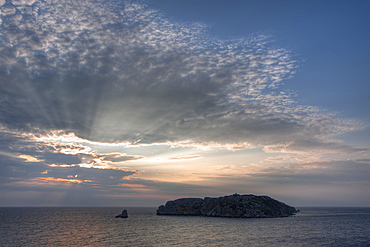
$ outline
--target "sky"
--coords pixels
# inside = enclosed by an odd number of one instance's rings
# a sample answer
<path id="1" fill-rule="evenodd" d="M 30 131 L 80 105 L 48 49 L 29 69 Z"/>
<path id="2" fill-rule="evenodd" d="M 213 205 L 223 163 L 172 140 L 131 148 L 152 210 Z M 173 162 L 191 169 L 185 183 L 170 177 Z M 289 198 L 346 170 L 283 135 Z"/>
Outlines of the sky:
<path id="1" fill-rule="evenodd" d="M 235 193 L 244 194 L 267 195 L 293 206 L 370 206 L 370 69 L 369 1 L 319 0 L 306 1 L 300 0 L 155 0 L 151 1 L 117 0 L 0 0 L 0 206 L 159 206 L 169 200 L 185 197 L 216 197 Z"/>

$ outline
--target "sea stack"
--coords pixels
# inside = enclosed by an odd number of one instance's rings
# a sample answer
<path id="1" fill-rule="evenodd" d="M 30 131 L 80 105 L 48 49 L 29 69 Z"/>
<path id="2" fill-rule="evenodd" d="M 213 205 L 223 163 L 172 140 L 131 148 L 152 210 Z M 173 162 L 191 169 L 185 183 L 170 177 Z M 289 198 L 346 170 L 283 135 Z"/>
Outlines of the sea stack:
<path id="1" fill-rule="evenodd" d="M 204 199 L 198 198 L 183 198 L 172 201 L 168 201 L 165 205 L 158 206 L 157 215 L 180 215 L 199 216 L 220 217 L 243 218 L 260 218 L 283 217 L 287 217 L 295 214 L 298 211 L 293 207 L 289 206 L 268 196 L 244 195 L 235 194 L 216 198 L 205 197 Z"/>
<path id="2" fill-rule="evenodd" d="M 126 209 L 124 209 L 121 214 L 115 216 L 115 218 L 128 218 L 128 214 Z"/>

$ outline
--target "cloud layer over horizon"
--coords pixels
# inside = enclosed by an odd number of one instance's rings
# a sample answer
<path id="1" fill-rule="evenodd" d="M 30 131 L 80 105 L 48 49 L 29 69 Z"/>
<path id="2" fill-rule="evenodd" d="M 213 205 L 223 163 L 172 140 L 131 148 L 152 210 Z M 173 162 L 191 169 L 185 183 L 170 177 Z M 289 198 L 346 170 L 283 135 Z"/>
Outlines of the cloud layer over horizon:
<path id="1" fill-rule="evenodd" d="M 175 22 L 165 18 L 160 13 L 133 1 L 115 1 L 93 0 L 75 1 L 27 0 L 0 1 L 0 129 L 2 165 L 4 184 L 27 182 L 42 187 L 42 183 L 81 183 L 105 191 L 114 186 L 127 189 L 127 193 L 142 191 L 159 191 L 157 181 L 139 177 L 147 169 L 128 165 L 132 162 L 148 162 L 149 149 L 169 149 L 196 150 L 214 148 L 234 150 L 262 149 L 264 153 L 299 154 L 356 153 L 358 157 L 369 150 L 344 143 L 337 139 L 340 135 L 363 129 L 368 125 L 357 120 L 340 117 L 336 114 L 316 107 L 300 105 L 293 93 L 282 89 L 281 84 L 294 75 L 299 63 L 289 51 L 276 45 L 269 34 L 258 34 L 235 40 L 221 40 L 207 34 L 207 27 L 200 24 Z M 163 160 L 181 162 L 203 158 L 199 153 L 181 153 L 170 156 Z"/>

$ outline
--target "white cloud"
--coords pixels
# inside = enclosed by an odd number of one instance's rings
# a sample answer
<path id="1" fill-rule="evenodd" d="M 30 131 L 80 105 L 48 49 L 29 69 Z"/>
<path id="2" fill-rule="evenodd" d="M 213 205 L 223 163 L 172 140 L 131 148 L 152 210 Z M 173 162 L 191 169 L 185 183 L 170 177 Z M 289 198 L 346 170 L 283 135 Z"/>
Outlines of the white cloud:
<path id="1" fill-rule="evenodd" d="M 1 155 L 12 160 L 16 157 L 37 163 L 37 177 L 52 164 L 58 172 L 79 167 L 83 171 L 108 172 L 113 167 L 118 167 L 124 172 L 138 174 L 146 169 L 133 169 L 128 167 L 128 163 L 137 165 L 152 158 L 145 156 L 150 148 L 195 148 L 198 154 L 167 154 L 158 159 L 162 161 L 193 162 L 204 156 L 202 152 L 212 149 L 223 149 L 234 150 L 260 148 L 269 153 L 285 153 L 298 155 L 336 153 L 359 153 L 367 151 L 335 140 L 339 135 L 366 128 L 364 124 L 315 107 L 299 105 L 296 101 L 295 95 L 280 88 L 283 81 L 293 76 L 298 63 L 287 49 L 277 47 L 270 35 L 254 35 L 236 40 L 221 40 L 207 35 L 204 25 L 176 23 L 141 4 L 130 1 L 113 1 L 109 2 L 97 0 L 72 1 L 60 0 L 8 1 L 0 0 L 1 7 L 0 90 Z M 195 180 L 206 180 L 206 172 L 195 174 L 187 171 L 176 175 L 182 179 L 188 176 Z M 224 165 L 216 177 L 225 175 L 228 170 L 232 176 L 239 173 L 238 166 Z M 147 148 L 145 155 L 135 150 Z M 67 181 L 69 173 L 58 182 Z M 89 175 L 82 180 L 93 180 Z M 5 171 L 13 175 L 10 168 Z M 46 177 L 53 177 L 49 171 Z M 293 163 L 292 157 L 288 162 Z"/>

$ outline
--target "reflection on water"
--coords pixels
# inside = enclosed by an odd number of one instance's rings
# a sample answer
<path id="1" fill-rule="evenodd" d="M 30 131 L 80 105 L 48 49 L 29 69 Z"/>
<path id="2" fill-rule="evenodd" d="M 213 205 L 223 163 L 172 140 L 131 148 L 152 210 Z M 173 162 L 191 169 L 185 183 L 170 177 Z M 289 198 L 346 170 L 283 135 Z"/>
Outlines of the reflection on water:
<path id="1" fill-rule="evenodd" d="M 194 216 L 157 216 L 154 208 L 128 208 L 129 219 L 114 218 L 123 208 L 0 208 L 0 246 L 174 246 L 297 246 L 370 246 L 370 209 L 340 208 L 301 208 L 301 213 L 295 217 L 263 219 L 248 219 L 214 218 Z"/>

